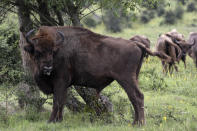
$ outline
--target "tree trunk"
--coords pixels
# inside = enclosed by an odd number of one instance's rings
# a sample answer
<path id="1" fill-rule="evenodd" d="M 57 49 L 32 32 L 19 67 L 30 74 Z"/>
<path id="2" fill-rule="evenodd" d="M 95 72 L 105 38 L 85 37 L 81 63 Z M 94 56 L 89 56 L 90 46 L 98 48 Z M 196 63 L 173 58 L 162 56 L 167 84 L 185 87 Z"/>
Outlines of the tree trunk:
<path id="1" fill-rule="evenodd" d="M 58 23 L 55 21 L 56 20 L 52 18 L 48 9 L 47 1 L 41 0 L 37 0 L 38 6 L 38 12 L 40 19 L 41 25 L 48 26 L 55 26 L 53 25 L 57 26 Z"/>
<path id="2" fill-rule="evenodd" d="M 30 71 L 32 68 L 33 63 L 32 63 L 28 54 L 23 49 L 26 44 L 26 40 L 25 40 L 24 36 L 29 30 L 33 29 L 33 23 L 31 19 L 30 18 L 30 12 L 27 7 L 27 6 L 23 4 L 25 2 L 20 0 L 19 0 L 18 13 L 19 22 L 20 30 L 20 38 L 19 47 L 20 45 L 22 59 L 23 65 L 25 72 L 25 80 L 26 86 L 20 86 L 19 101 L 19 105 L 20 107 L 24 107 L 24 105 L 34 104 L 36 104 L 32 106 L 35 106 L 41 109 L 40 107 L 42 103 L 43 105 L 45 100 L 40 97 L 38 89 L 35 85 L 34 81 L 30 74 Z M 86 105 L 82 103 L 76 99 L 72 93 L 69 93 L 66 105 L 70 110 L 75 111 L 82 111 L 85 106 Z M 47 20 L 45 19 L 41 19 L 41 23 L 48 25 L 52 24 L 51 23 L 47 23 Z M 68 92 L 71 92 L 70 88 Z"/>
<path id="3" fill-rule="evenodd" d="M 39 93 L 38 88 L 36 88 L 35 84 L 31 75 L 30 74 L 30 70 L 33 63 L 30 62 L 29 56 L 23 49 L 23 48 L 26 43 L 25 39 L 24 38 L 24 34 L 33 28 L 33 24 L 30 18 L 30 12 L 24 3 L 26 2 L 19 0 L 17 0 L 18 5 L 18 16 L 20 28 L 20 39 L 19 44 L 21 51 L 22 61 L 25 73 L 24 78 L 24 83 L 22 84 L 20 84 L 19 91 L 21 93 L 16 93 L 18 94 L 18 98 L 19 106 L 23 108 L 24 108 L 25 104 L 27 106 L 33 106 L 37 108 L 39 110 L 41 109 L 42 105 L 39 105 L 42 103 L 40 97 Z M 21 86 L 24 85 L 26 86 Z M 44 100 L 43 98 L 42 101 Z"/>

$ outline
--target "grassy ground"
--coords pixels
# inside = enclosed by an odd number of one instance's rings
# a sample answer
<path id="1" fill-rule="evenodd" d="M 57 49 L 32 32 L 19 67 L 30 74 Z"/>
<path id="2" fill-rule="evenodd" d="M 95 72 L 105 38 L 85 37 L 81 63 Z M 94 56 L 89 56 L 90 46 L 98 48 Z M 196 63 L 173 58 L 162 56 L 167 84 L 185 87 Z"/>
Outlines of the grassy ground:
<path id="1" fill-rule="evenodd" d="M 97 117 L 89 112 L 74 114 L 65 108 L 63 122 L 55 124 L 47 124 L 46 122 L 50 115 L 50 111 L 38 113 L 33 110 L 28 112 L 18 110 L 7 116 L 0 113 L 0 131 L 57 131 L 63 131 L 67 130 L 72 131 L 108 131 L 112 130 L 119 131 L 130 131 L 134 130 L 141 131 L 145 130 L 150 131 L 197 131 L 197 82 L 197 78 L 196 69 L 191 58 L 187 57 L 187 67 L 185 70 L 183 63 L 178 64 L 179 72 L 175 72 L 171 75 L 162 73 L 161 63 L 158 58 L 151 57 L 144 62 L 140 75 L 140 88 L 145 96 L 145 111 L 147 124 L 142 127 L 134 127 L 131 125 L 133 118 L 133 109 L 125 93 L 115 81 L 107 88 L 102 92 L 107 94 L 111 93 L 115 95 L 109 96 L 114 105 L 114 112 L 109 116 L 105 116 Z M 160 18 L 155 19 L 147 25 L 139 24 L 134 24 L 133 28 L 124 30 L 122 33 L 114 34 L 105 31 L 101 25 L 92 31 L 112 36 L 121 37 L 128 39 L 135 34 L 139 34 L 146 35 L 152 42 L 151 48 L 153 49 L 159 34 L 170 31 L 172 29 L 176 28 L 180 32 L 184 34 L 187 39 L 189 32 L 197 30 L 197 27 L 192 27 L 191 23 L 195 20 L 190 17 L 195 14 L 190 13 L 184 16 L 185 20 L 187 20 L 172 26 L 159 26 Z"/>

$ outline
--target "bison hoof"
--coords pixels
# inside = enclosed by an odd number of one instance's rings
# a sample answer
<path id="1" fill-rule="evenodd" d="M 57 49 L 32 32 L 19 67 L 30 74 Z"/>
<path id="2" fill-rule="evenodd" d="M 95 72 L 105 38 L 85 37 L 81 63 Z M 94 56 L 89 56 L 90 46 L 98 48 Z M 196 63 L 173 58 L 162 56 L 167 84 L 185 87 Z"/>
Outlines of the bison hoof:
<path id="1" fill-rule="evenodd" d="M 64 119 L 60 118 L 56 118 L 54 119 L 50 119 L 46 122 L 49 123 L 53 123 L 60 122 Z"/>
<path id="2" fill-rule="evenodd" d="M 139 121 L 135 120 L 133 120 L 135 121 L 131 124 L 135 126 L 135 125 L 142 126 L 146 124 L 146 121 L 144 120 Z"/>

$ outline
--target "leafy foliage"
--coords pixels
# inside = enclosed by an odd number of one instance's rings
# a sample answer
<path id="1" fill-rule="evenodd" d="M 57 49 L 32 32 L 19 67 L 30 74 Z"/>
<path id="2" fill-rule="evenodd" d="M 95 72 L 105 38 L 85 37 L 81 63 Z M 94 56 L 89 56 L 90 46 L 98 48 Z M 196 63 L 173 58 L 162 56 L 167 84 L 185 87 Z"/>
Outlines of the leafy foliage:
<path id="1" fill-rule="evenodd" d="M 168 10 L 170 11 L 167 11 L 165 15 L 165 20 L 163 21 L 167 24 L 175 24 L 176 20 L 176 18 L 175 14 L 172 10 Z"/>
<path id="2" fill-rule="evenodd" d="M 196 11 L 196 4 L 192 2 L 188 4 L 187 7 L 187 11 L 190 12 Z"/>
<path id="3" fill-rule="evenodd" d="M 158 74 L 154 68 L 152 68 L 147 70 L 146 70 L 142 72 L 141 73 L 141 77 L 143 78 L 139 78 L 143 80 L 142 83 L 143 81 L 143 85 L 141 85 L 145 87 L 141 87 L 147 90 L 154 90 L 156 91 L 161 90 L 165 90 L 168 86 L 167 82 L 165 80 L 164 76 L 162 74 Z M 145 84 L 147 85 L 144 85 Z"/>
<path id="4" fill-rule="evenodd" d="M 140 17 L 141 22 L 146 23 L 150 22 L 149 21 L 155 17 L 155 11 L 153 10 L 147 10 L 143 11 Z"/>
<path id="5" fill-rule="evenodd" d="M 14 85 L 20 82 L 23 74 L 21 67 L 21 59 L 20 55 L 18 42 L 19 39 L 19 35 L 17 31 L 16 30 L 16 24 L 11 21 L 7 21 L 7 24 L 2 24 L 0 27 L 0 53 L 1 51 L 0 59 L 1 63 L 0 64 L 0 83 L 7 82 Z"/>
<path id="6" fill-rule="evenodd" d="M 184 12 L 184 10 L 182 6 L 177 6 L 175 10 L 175 15 L 177 19 L 182 19 Z"/>

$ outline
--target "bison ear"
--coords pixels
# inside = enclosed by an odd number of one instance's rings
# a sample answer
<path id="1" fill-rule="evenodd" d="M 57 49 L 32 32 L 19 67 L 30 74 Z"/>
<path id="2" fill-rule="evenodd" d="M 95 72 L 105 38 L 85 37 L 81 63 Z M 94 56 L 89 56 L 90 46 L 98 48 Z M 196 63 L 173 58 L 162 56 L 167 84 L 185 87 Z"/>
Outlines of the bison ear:
<path id="1" fill-rule="evenodd" d="M 190 48 L 195 45 L 195 39 L 193 39 L 189 42 L 187 42 L 191 44 L 189 44 L 190 46 Z"/>
<path id="2" fill-rule="evenodd" d="M 24 50 L 30 54 L 33 54 L 34 53 L 34 49 L 33 45 L 26 45 L 25 47 L 24 45 Z"/>

